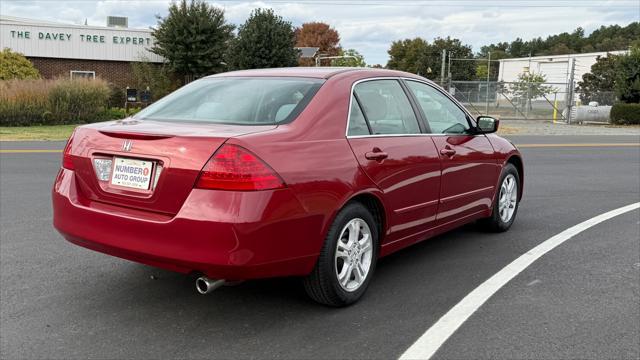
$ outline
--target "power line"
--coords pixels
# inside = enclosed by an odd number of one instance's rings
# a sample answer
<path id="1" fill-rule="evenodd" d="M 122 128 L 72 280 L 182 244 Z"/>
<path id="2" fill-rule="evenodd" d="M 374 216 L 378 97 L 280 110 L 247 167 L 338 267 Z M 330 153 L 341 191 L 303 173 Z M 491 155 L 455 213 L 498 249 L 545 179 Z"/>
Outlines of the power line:
<path id="1" fill-rule="evenodd" d="M 370 6 L 393 7 L 404 7 L 408 6 L 421 7 L 431 5 L 431 6 L 454 7 L 479 8 L 493 8 L 497 7 L 504 8 L 574 8 L 577 6 L 576 2 L 568 2 L 569 0 L 561 0 L 546 4 L 542 4 L 538 1 L 525 3 L 514 0 L 507 2 L 493 0 L 493 2 L 479 4 L 470 0 L 423 0 L 401 1 L 381 1 L 371 0 L 357 1 L 351 0 L 347 1 L 325 0 L 300 0 L 296 1 L 284 0 L 261 0 L 265 3 L 280 4 L 301 4 L 312 5 L 343 6 Z M 580 4 L 583 7 L 615 9 L 640 9 L 637 1 L 624 0 L 620 0 L 615 3 L 602 3 L 602 1 L 596 1 L 582 0 Z M 215 0 L 211 2 L 230 3 L 245 3 L 248 1 L 240 0 Z"/>
<path id="2" fill-rule="evenodd" d="M 237 0 L 209 0 L 212 2 L 236 2 L 240 3 L 261 2 L 303 3 L 343 3 L 367 5 L 373 3 L 389 4 L 389 1 L 381 0 L 296 0 L 265 0 L 259 1 Z M 559 0 L 555 1 L 545 0 L 536 1 L 526 0 L 490 0 L 490 2 L 502 5 L 511 4 L 515 4 L 519 6 L 529 6 L 534 5 L 547 6 L 560 3 L 566 5 L 576 6 L 578 2 L 571 0 Z M 455 3 L 466 6 L 479 2 L 475 0 L 399 0 L 391 2 L 402 5 L 407 4 L 440 3 L 445 5 Z M 637 0 L 620 0 L 613 3 L 604 3 L 600 0 L 581 0 L 579 5 L 584 5 L 585 3 L 600 4 L 607 7 L 620 5 L 629 6 L 633 5 L 638 6 Z M 478 5 L 485 6 L 486 2 Z"/>
<path id="3" fill-rule="evenodd" d="M 363 6 L 386 6 L 390 7 L 421 6 L 430 5 L 448 7 L 461 7 L 484 8 L 495 7 L 518 8 L 528 8 L 532 7 L 547 8 L 568 7 L 575 8 L 576 6 L 585 7 L 593 7 L 613 9 L 617 9 L 640 8 L 637 0 L 610 0 L 606 2 L 599 0 L 558 0 L 554 1 L 546 0 L 533 1 L 529 0 L 492 0 L 488 3 L 478 3 L 477 0 L 402 0 L 396 1 L 374 0 L 346 0 L 344 1 L 336 0 L 258 0 L 254 1 L 250 0 L 207 0 L 208 2 L 217 3 L 254 3 L 261 2 L 265 3 L 286 4 L 328 5 Z M 64 0 L 64 2 L 90 2 L 93 0 Z M 145 2 L 151 2 L 166 3 L 166 0 L 145 0 Z M 24 0 L 2 0 L 6 2 L 20 2 Z M 118 0 L 104 0 L 105 3 L 114 2 L 122 2 Z M 47 2 L 52 1 L 61 2 L 58 0 L 40 0 L 40 2 Z"/>
<path id="4" fill-rule="evenodd" d="M 538 1 L 532 2 L 529 0 L 494 0 L 488 3 L 479 3 L 475 0 L 424 0 L 398 1 L 368 0 L 361 1 L 353 0 L 342 1 L 336 0 L 261 0 L 257 1 L 239 0 L 208 0 L 208 2 L 215 3 L 256 3 L 260 2 L 268 4 L 302 4 L 314 6 L 364 6 L 387 7 L 424 7 L 428 6 L 451 7 L 480 8 L 488 9 L 501 8 L 576 8 L 576 6 L 583 8 L 605 8 L 610 10 L 639 9 L 640 11 L 640 6 L 636 0 L 609 0 L 610 2 L 604 3 L 600 0 L 581 0 L 577 1 L 569 0 L 559 0 L 542 4 Z M 65 0 L 65 2 L 90 2 L 90 0 Z M 144 0 L 148 2 L 166 3 L 166 0 Z M 42 2 L 61 2 L 58 0 L 39 0 Z M 7 2 L 19 2 L 23 0 L 1 0 Z M 104 3 L 115 2 L 121 2 L 116 0 L 105 0 Z"/>

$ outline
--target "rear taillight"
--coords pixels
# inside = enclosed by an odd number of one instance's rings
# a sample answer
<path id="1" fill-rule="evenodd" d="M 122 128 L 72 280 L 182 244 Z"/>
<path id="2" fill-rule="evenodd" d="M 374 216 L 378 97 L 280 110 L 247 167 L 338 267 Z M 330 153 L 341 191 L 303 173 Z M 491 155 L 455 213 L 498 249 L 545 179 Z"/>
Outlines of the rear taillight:
<path id="1" fill-rule="evenodd" d="M 196 186 L 197 188 L 227 190 L 246 191 L 275 189 L 285 187 L 284 183 L 277 173 L 263 161 L 248 150 L 237 145 L 226 144 L 216 151 L 201 171 Z"/>
<path id="2" fill-rule="evenodd" d="M 74 170 L 75 168 L 73 162 L 71 153 L 72 147 L 73 138 L 75 133 L 75 130 L 71 135 L 65 147 L 63 152 L 62 167 L 69 170 Z"/>

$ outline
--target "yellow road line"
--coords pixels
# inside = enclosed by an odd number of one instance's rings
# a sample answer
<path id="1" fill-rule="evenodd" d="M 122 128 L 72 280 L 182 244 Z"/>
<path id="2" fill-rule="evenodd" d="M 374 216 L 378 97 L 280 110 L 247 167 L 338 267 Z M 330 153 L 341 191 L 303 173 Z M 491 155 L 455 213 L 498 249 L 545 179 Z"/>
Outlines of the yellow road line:
<path id="1" fill-rule="evenodd" d="M 63 151 L 61 150 L 49 149 L 0 149 L 0 153 L 59 153 Z"/>
<path id="2" fill-rule="evenodd" d="M 564 144 L 515 144 L 519 148 L 541 148 L 564 147 L 640 147 L 640 143 L 566 143 Z"/>

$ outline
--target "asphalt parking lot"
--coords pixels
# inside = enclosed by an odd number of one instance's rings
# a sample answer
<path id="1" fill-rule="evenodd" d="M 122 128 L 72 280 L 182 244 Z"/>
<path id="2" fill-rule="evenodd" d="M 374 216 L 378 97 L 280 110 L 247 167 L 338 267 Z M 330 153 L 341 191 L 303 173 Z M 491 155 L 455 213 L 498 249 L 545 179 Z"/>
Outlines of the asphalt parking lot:
<path id="1" fill-rule="evenodd" d="M 359 303 L 344 309 L 324 308 L 307 299 L 297 279 L 277 279 L 247 282 L 236 286 L 223 288 L 207 296 L 197 295 L 191 278 L 96 253 L 67 243 L 51 226 L 50 188 L 60 163 L 60 152 L 8 152 L 3 150 L 62 149 L 63 142 L 0 143 L 0 313 L 1 358 L 73 358 L 397 358 L 443 315 L 477 286 L 524 253 L 563 230 L 602 213 L 640 201 L 640 147 L 615 145 L 640 142 L 639 136 L 511 136 L 516 145 L 521 143 L 525 161 L 525 195 L 515 224 L 508 233 L 486 234 L 472 225 L 409 248 L 381 260 L 368 293 Z M 536 261 L 495 294 L 441 347 L 434 357 L 443 359 L 514 358 L 640 358 L 640 210 L 634 210 L 606 221 L 575 236 Z"/>

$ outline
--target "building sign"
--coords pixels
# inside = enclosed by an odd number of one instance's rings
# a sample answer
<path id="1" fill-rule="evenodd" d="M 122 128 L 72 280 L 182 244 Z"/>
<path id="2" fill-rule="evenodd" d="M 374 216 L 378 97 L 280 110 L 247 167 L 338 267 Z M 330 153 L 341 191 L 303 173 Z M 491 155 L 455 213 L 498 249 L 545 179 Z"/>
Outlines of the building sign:
<path id="1" fill-rule="evenodd" d="M 29 31 L 11 30 L 9 32 L 12 38 L 25 39 L 32 39 L 60 41 L 72 41 L 73 33 L 64 33 L 38 32 L 37 37 Z M 113 36 L 110 41 L 114 44 L 150 45 L 151 41 L 150 37 Z M 80 34 L 79 37 L 81 42 L 102 43 L 106 43 L 107 41 L 105 35 L 93 34 Z"/>
<path id="2" fill-rule="evenodd" d="M 33 20 L 0 18 L 0 48 L 9 48 L 28 57 L 41 57 L 116 61 L 139 61 L 143 59 L 153 62 L 163 62 L 162 58 L 148 50 L 153 46 L 154 40 L 151 34 L 151 30 L 145 29 L 115 28 L 74 25 L 40 22 Z"/>

